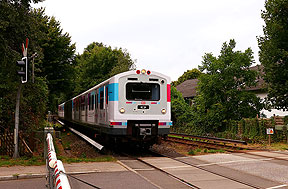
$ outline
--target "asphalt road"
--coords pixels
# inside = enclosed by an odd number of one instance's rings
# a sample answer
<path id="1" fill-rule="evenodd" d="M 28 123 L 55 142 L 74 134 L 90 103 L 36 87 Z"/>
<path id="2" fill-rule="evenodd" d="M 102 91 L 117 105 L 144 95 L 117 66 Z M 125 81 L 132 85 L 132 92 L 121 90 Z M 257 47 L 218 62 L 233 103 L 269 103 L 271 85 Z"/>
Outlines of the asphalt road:
<path id="1" fill-rule="evenodd" d="M 280 154 L 268 152 L 250 152 L 252 153 L 216 154 L 178 158 L 195 166 L 190 166 L 165 157 L 152 157 L 140 158 L 145 162 L 154 166 L 154 168 L 144 163 L 136 160 L 121 160 L 116 163 L 95 163 L 94 167 L 89 165 L 87 168 L 93 169 L 97 168 L 98 172 L 86 174 L 76 174 L 68 177 L 72 189 L 94 188 L 72 177 L 80 179 L 93 185 L 100 188 L 123 188 L 127 189 L 138 188 L 169 188 L 190 188 L 189 183 L 204 189 L 213 188 L 254 188 L 250 185 L 260 188 L 288 188 L 288 178 L 287 174 L 288 162 L 288 154 Z M 23 179 L 4 181 L 0 181 L 0 189 L 8 189 L 13 188 L 17 189 L 46 188 L 46 178 L 35 178 L 33 179 Z M 173 175 L 177 176 L 178 180 L 155 168 L 157 167 Z M 78 166 L 73 164 L 69 166 L 71 170 Z M 182 180 L 186 181 L 186 184 L 181 181 Z M 209 170 L 210 172 L 204 171 Z"/>
<path id="2" fill-rule="evenodd" d="M 130 171 L 124 171 L 122 172 L 114 172 L 92 173 L 88 174 L 72 175 L 75 177 L 95 186 L 99 188 L 118 188 L 133 189 L 137 188 L 146 189 L 162 188 L 165 185 L 165 188 L 189 188 L 189 187 L 178 181 L 172 178 L 168 178 L 165 174 L 158 176 L 156 172 L 149 175 L 153 177 L 159 181 L 157 184 L 152 182 L 150 180 Z M 25 179 L 4 181 L 0 181 L 0 189 L 37 189 L 46 188 L 45 183 L 46 185 L 46 178 L 35 178 L 33 179 Z M 90 189 L 95 188 L 88 185 L 74 178 L 68 176 L 69 182 L 72 189 Z M 162 186 L 158 186 L 158 183 Z M 166 184 L 172 184 L 169 186 Z"/>

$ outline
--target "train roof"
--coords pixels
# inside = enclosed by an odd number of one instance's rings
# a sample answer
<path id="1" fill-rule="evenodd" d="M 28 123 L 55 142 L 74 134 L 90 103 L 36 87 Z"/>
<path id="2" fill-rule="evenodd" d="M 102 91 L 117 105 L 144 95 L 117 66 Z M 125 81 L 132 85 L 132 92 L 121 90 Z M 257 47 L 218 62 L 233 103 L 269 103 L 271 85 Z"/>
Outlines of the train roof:
<path id="1" fill-rule="evenodd" d="M 132 70 L 124 72 L 123 72 L 113 76 L 110 78 L 104 81 L 99 84 L 98 84 L 76 96 L 69 100 L 74 100 L 74 99 L 79 97 L 90 92 L 91 91 L 92 91 L 106 84 L 112 79 L 118 80 L 121 77 L 128 75 L 135 74 L 136 70 Z M 156 75 L 164 78 L 167 79 L 168 83 L 172 82 L 171 81 L 170 77 L 166 75 L 162 74 L 158 72 L 151 71 L 150 77 L 151 76 Z M 65 103 L 65 102 L 61 104 L 60 105 L 66 104 Z"/>

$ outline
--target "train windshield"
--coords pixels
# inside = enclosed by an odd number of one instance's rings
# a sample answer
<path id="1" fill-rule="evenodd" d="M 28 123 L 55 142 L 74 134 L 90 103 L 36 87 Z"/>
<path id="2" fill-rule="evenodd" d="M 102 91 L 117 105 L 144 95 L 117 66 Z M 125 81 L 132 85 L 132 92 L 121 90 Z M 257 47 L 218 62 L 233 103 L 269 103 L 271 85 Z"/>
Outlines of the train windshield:
<path id="1" fill-rule="evenodd" d="M 126 86 L 126 98 L 127 100 L 140 101 L 144 100 L 149 101 L 159 101 L 160 99 L 160 85 L 156 83 L 127 83 Z"/>

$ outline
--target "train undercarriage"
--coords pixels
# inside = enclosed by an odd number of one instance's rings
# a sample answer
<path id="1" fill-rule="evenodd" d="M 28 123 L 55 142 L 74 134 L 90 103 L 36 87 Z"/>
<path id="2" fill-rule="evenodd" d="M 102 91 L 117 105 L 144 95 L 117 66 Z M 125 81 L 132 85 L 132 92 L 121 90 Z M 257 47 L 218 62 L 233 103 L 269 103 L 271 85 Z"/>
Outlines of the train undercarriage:
<path id="1" fill-rule="evenodd" d="M 98 125 L 93 125 L 85 123 L 82 123 L 74 121 L 68 121 L 63 119 L 59 119 L 68 127 L 72 127 L 76 129 L 85 134 L 91 138 L 96 140 L 106 146 L 116 147 L 121 145 L 139 147 L 144 148 L 148 148 L 154 144 L 159 142 L 159 139 L 168 135 L 169 133 L 169 129 L 158 129 L 158 120 L 129 120 L 127 123 L 127 128 L 116 128 Z"/>

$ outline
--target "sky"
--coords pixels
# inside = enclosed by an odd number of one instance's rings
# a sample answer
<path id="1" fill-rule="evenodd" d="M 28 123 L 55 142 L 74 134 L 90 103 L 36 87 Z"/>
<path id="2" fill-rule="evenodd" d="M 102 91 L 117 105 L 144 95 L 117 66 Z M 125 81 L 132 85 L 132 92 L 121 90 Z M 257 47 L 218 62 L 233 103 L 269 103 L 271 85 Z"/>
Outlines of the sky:
<path id="1" fill-rule="evenodd" d="M 45 7 L 46 15 L 55 17 L 61 24 L 63 31 L 69 33 L 73 43 L 76 43 L 76 51 L 81 54 L 88 45 L 93 42 L 100 42 L 113 48 L 118 48 L 127 49 L 133 60 L 136 60 L 136 65 L 137 69 L 145 69 L 158 72 L 170 76 L 172 80 L 175 80 L 185 72 L 201 65 L 202 57 L 206 53 L 211 53 L 215 56 L 219 55 L 223 43 L 235 38 L 236 44 L 235 50 L 239 50 L 243 51 L 250 47 L 254 51 L 255 64 L 260 64 L 258 58 L 258 51 L 257 36 L 263 35 L 263 28 L 264 22 L 261 16 L 261 10 L 264 10 L 264 0 L 144 0 L 76 0 L 46 0 L 43 2 L 32 6 L 36 8 Z"/>

